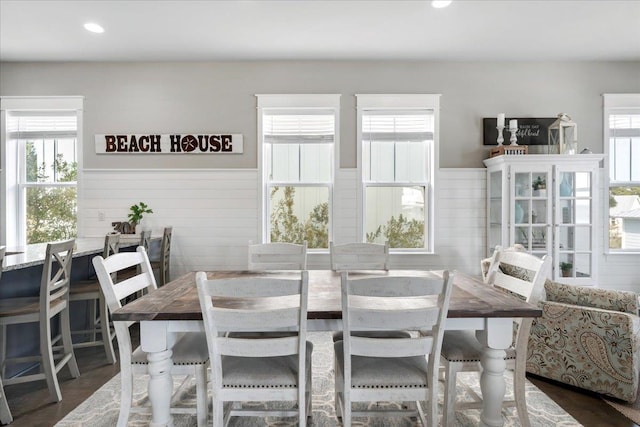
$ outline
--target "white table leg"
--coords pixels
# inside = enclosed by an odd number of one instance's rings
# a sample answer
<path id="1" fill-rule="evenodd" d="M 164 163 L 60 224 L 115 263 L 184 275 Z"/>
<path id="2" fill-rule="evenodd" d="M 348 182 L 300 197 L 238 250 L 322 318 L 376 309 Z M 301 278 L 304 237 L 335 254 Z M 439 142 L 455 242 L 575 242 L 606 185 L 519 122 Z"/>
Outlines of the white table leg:
<path id="1" fill-rule="evenodd" d="M 156 353 L 148 353 L 147 358 L 149 362 L 148 369 L 149 376 L 148 394 L 152 409 L 152 419 L 150 423 L 151 427 L 169 426 L 173 425 L 170 413 L 173 383 L 171 375 L 172 359 L 171 361 L 172 350 L 167 350 Z"/>
<path id="2" fill-rule="evenodd" d="M 170 409 L 173 384 L 171 373 L 171 369 L 173 362 L 171 361 L 173 340 L 167 329 L 167 322 L 159 321 L 147 321 L 145 322 L 140 322 L 141 346 L 142 350 L 147 353 L 147 360 L 149 361 L 148 370 L 150 377 L 148 387 L 148 394 L 152 410 L 152 419 L 150 423 L 152 427 L 168 426 L 173 426 L 173 421 L 170 414 Z"/>
<path id="3" fill-rule="evenodd" d="M 504 399 L 506 386 L 504 376 L 506 365 L 505 359 L 506 354 L 505 350 L 510 347 L 512 340 L 513 321 L 509 318 L 488 318 L 485 325 L 485 329 L 476 333 L 477 337 L 484 346 L 481 362 L 483 369 L 481 376 L 480 383 L 483 399 L 483 406 L 481 414 L 480 425 L 490 427 L 501 427 L 505 424 L 501 413 L 502 403 Z"/>
<path id="4" fill-rule="evenodd" d="M 506 365 L 504 358 L 506 354 L 504 350 L 494 349 L 486 347 L 480 360 L 483 368 L 480 380 L 480 384 L 483 398 L 483 407 L 481 415 L 481 426 L 502 427 L 504 423 L 502 417 L 501 410 L 506 388 L 504 376 Z"/>

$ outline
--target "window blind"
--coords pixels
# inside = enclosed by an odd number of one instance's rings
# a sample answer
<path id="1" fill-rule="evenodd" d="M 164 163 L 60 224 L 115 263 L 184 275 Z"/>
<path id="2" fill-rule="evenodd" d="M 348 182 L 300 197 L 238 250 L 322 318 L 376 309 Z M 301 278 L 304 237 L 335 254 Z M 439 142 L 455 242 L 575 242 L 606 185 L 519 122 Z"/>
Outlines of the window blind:
<path id="1" fill-rule="evenodd" d="M 434 136 L 434 122 L 433 111 L 427 110 L 421 110 L 417 111 L 393 112 L 364 111 L 362 120 L 363 124 L 362 131 L 362 138 L 366 141 L 382 141 L 391 142 L 395 141 L 410 142 L 420 142 L 433 140 Z"/>
<path id="2" fill-rule="evenodd" d="M 73 138 L 77 137 L 77 116 L 76 111 L 62 111 L 48 112 L 26 111 L 8 111 L 6 121 L 8 139 L 30 139 Z"/>
<path id="3" fill-rule="evenodd" d="M 610 178 L 612 183 L 627 183 L 631 182 L 640 183 L 640 109 L 634 110 L 617 111 L 609 115 L 609 138 L 610 160 Z"/>
<path id="4" fill-rule="evenodd" d="M 264 142 L 272 144 L 327 143 L 333 143 L 335 139 L 335 112 L 331 110 L 322 110 L 308 111 L 303 110 L 298 112 L 293 112 L 265 111 L 263 118 L 263 128 Z"/>

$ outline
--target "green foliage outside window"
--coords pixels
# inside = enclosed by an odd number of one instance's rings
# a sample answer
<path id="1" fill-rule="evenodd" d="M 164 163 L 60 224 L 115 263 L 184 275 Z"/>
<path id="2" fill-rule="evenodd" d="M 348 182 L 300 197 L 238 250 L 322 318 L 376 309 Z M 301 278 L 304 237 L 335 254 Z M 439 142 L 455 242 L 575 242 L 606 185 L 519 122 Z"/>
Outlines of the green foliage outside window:
<path id="1" fill-rule="evenodd" d="M 295 188 L 290 186 L 284 187 L 273 187 L 270 196 L 272 201 L 279 191 L 283 190 L 283 196 L 275 205 L 270 217 L 270 242 L 302 243 L 306 239 L 309 248 L 328 248 L 328 229 L 329 215 L 327 202 L 321 203 L 313 208 L 307 219 L 301 220 L 294 212 L 294 204 Z M 375 232 L 367 233 L 367 242 L 374 242 L 380 240 L 389 241 L 392 248 L 424 248 L 424 221 L 409 219 L 401 213 L 398 218 L 394 216 L 385 224 L 378 227 Z"/>
<path id="2" fill-rule="evenodd" d="M 409 219 L 400 214 L 397 219 L 393 215 L 387 223 L 388 224 L 378 226 L 376 230 L 366 234 L 367 242 L 372 243 L 378 241 L 388 241 L 391 248 L 420 248 L 424 247 L 424 221 L 420 221 L 415 219 Z"/>
<path id="3" fill-rule="evenodd" d="M 329 220 L 328 203 L 324 202 L 314 207 L 306 220 L 302 220 L 294 214 L 294 202 L 295 188 L 286 185 L 283 196 L 277 203 L 270 216 L 270 241 L 275 242 L 296 243 L 300 244 L 306 240 L 309 248 L 328 248 L 328 224 Z M 271 192 L 271 201 L 281 187 L 274 187 Z"/>
<path id="4" fill-rule="evenodd" d="M 27 240 L 28 244 L 68 239 L 77 236 L 76 214 L 77 210 L 76 198 L 77 191 L 75 187 L 28 187 L 26 193 L 26 214 Z M 38 164 L 34 144 L 29 142 L 26 146 L 26 168 L 27 182 L 43 183 L 48 182 L 45 163 Z M 57 182 L 77 182 L 77 162 L 67 162 L 60 153 L 54 160 L 53 170 L 57 171 Z"/>

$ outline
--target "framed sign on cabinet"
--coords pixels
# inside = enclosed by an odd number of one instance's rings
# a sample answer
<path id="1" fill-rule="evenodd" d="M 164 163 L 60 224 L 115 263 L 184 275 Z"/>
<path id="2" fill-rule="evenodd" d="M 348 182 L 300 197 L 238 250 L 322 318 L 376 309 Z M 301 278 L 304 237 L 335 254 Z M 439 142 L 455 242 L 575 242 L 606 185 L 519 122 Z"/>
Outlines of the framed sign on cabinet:
<path id="1" fill-rule="evenodd" d="M 549 148 L 548 143 L 548 128 L 557 118 L 517 118 L 506 118 L 504 122 L 508 123 L 512 119 L 516 119 L 518 124 L 518 129 L 516 133 L 517 141 L 517 145 L 525 145 L 529 146 L 528 154 L 547 154 L 551 152 L 557 152 L 557 149 Z M 483 145 L 497 145 L 497 118 L 483 118 Z M 505 128 L 505 144 L 508 145 L 509 135 L 508 128 Z"/>

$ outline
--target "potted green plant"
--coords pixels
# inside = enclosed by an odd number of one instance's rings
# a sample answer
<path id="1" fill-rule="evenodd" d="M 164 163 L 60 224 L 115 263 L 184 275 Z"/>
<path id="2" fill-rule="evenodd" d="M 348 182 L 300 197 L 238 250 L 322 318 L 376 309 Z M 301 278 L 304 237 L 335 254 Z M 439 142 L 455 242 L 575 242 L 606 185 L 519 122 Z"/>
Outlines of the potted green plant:
<path id="1" fill-rule="evenodd" d="M 546 196 L 546 180 L 540 176 L 539 176 L 532 182 L 533 196 L 542 196 L 542 197 Z"/>
<path id="2" fill-rule="evenodd" d="M 135 204 L 130 207 L 130 212 L 128 215 L 129 222 L 132 230 L 135 230 L 136 226 L 142 221 L 144 214 L 153 213 L 153 210 L 149 208 L 149 206 L 143 202 L 138 203 L 140 204 Z"/>
<path id="3" fill-rule="evenodd" d="M 563 277 L 571 277 L 572 269 L 573 266 L 572 263 L 566 262 L 560 262 L 560 264 L 559 264 L 562 274 Z"/>

